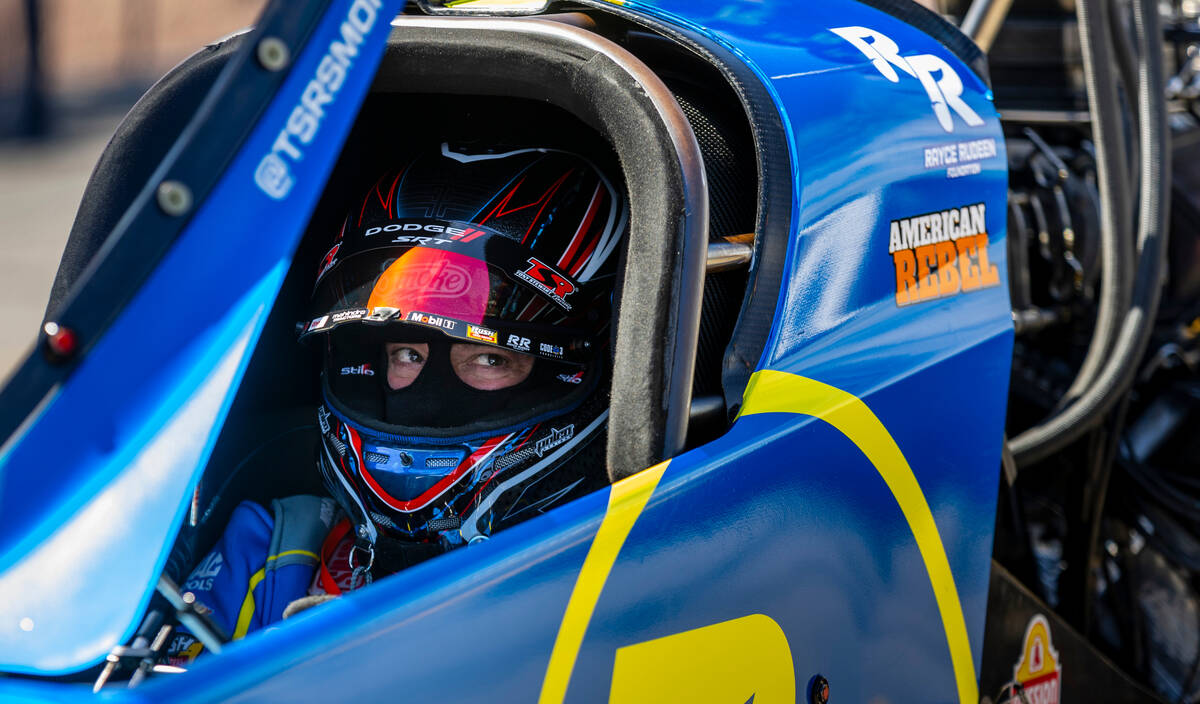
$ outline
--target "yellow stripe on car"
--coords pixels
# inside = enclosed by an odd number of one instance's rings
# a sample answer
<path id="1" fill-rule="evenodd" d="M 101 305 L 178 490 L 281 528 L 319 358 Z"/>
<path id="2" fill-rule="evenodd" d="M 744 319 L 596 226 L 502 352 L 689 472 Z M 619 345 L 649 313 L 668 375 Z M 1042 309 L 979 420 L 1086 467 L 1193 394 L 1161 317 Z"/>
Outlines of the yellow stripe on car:
<path id="1" fill-rule="evenodd" d="M 665 462 L 613 484 L 606 513 L 586 557 L 571 595 L 553 647 L 538 704 L 557 704 L 563 702 L 580 647 L 601 592 L 625 540 L 659 482 L 669 462 Z"/>
<path id="2" fill-rule="evenodd" d="M 979 700 L 977 683 L 963 611 L 943 543 L 929 506 L 907 460 L 888 431 L 866 404 L 851 394 L 813 379 L 774 370 L 761 370 L 751 377 L 739 417 L 765 413 L 784 413 L 809 415 L 828 423 L 852 441 L 864 454 L 881 476 L 893 494 L 915 538 L 929 577 L 946 636 L 961 704 L 976 704 Z"/>

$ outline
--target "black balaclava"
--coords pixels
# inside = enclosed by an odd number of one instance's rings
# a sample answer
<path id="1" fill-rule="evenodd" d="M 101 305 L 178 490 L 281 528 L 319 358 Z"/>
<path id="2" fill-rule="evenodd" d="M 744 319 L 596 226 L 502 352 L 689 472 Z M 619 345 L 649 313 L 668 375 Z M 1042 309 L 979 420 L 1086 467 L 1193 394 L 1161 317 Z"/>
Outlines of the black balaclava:
<path id="1" fill-rule="evenodd" d="M 486 424 L 497 417 L 521 415 L 520 411 L 544 403 L 563 393 L 551 385 L 554 374 L 563 372 L 550 360 L 536 359 L 528 377 L 516 385 L 496 390 L 478 390 L 463 382 L 453 370 L 449 356 L 451 341 L 444 339 L 428 340 L 429 355 L 417 378 L 405 388 L 393 391 L 387 384 L 386 350 L 379 380 L 384 392 L 383 419 L 387 424 L 411 427 L 430 427 L 447 428 Z"/>

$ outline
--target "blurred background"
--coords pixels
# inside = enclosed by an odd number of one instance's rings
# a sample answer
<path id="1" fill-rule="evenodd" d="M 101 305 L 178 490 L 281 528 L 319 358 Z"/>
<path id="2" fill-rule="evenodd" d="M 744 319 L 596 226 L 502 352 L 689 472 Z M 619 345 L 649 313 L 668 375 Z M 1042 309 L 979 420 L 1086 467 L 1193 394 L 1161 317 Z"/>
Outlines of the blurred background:
<path id="1" fill-rule="evenodd" d="M 0 0 L 0 322 L 0 381 L 6 378 L 33 342 L 45 308 L 51 284 L 82 193 L 93 166 L 123 115 L 157 78 L 199 48 L 251 24 L 266 0 Z"/>

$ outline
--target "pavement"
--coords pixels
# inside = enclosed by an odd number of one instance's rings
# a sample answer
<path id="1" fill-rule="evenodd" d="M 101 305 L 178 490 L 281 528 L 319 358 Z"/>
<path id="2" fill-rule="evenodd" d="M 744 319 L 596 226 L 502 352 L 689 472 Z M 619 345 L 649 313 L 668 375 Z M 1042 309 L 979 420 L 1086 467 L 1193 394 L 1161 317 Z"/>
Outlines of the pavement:
<path id="1" fill-rule="evenodd" d="M 106 113 L 63 129 L 53 138 L 38 142 L 0 142 L 0 322 L 0 380 L 5 380 L 26 355 L 36 338 L 59 261 L 86 184 L 94 166 L 121 117 L 120 113 Z"/>

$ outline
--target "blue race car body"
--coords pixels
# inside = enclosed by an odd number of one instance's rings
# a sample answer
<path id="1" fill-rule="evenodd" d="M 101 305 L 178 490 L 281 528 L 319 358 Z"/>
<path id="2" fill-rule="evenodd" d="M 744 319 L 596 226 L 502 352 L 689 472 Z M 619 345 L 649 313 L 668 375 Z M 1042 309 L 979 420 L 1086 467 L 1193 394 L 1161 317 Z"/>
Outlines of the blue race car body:
<path id="1" fill-rule="evenodd" d="M 185 674 L 153 677 L 135 690 L 103 690 L 108 699 L 189 701 L 324 700 L 353 696 L 404 701 L 802 701 L 814 677 L 826 678 L 839 701 L 976 702 L 1012 344 L 1005 249 L 1007 168 L 1001 131 L 986 82 L 953 50 L 895 13 L 850 0 L 805 4 L 741 0 L 586 3 L 706 47 L 760 101 L 748 106 L 776 209 L 762 215 L 755 286 L 738 326 L 760 326 L 763 340 L 732 426 L 720 437 L 476 545 L 410 569 L 202 659 Z M 33 356 L 9 384 L 7 400 L 31 399 L 0 451 L 0 670 L 30 677 L 0 679 L 0 697 L 57 700 L 92 697 L 87 685 L 40 680 L 92 668 L 138 627 L 295 251 L 369 86 L 400 1 L 336 0 L 309 8 L 311 32 L 295 43 L 293 63 L 262 100 L 262 109 L 207 190 L 194 187 L 191 218 L 103 322 L 62 320 L 85 337 L 86 353 L 64 369 Z M 284 193 L 264 190 L 261 172 L 314 74 L 351 19 L 365 27 L 344 79 L 291 171 L 273 177 Z M 127 238 L 173 219 L 153 185 L 122 224 Z M 187 167 L 187 132 L 153 184 Z"/>

